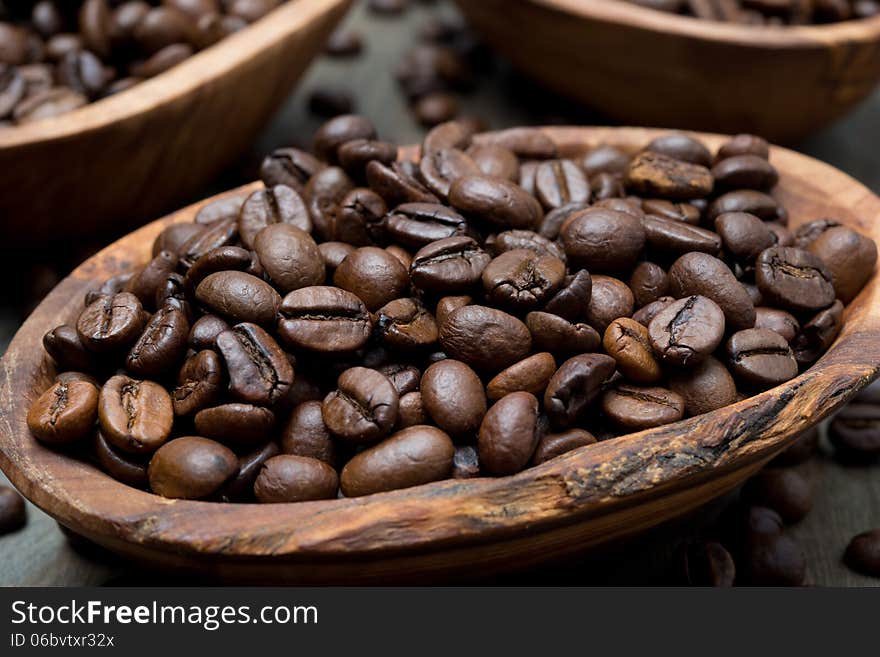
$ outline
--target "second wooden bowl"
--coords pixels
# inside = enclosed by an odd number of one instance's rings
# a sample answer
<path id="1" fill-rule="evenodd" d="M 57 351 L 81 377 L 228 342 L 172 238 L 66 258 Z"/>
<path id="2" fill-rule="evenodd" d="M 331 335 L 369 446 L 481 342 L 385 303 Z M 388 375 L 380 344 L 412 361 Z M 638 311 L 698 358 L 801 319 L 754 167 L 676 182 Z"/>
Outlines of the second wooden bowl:
<path id="1" fill-rule="evenodd" d="M 663 13 L 618 0 L 455 0 L 467 18 L 491 46 L 508 58 L 514 65 L 547 86 L 626 125 L 648 125 L 734 133 L 750 132 L 784 144 L 799 139 L 829 124 L 867 96 L 880 80 L 880 17 L 827 25 L 767 28 L 734 25 Z"/>
<path id="2" fill-rule="evenodd" d="M 27 409 L 56 374 L 40 343 L 44 332 L 78 316 L 84 294 L 108 277 L 147 262 L 155 236 L 170 223 L 192 220 L 198 206 L 191 206 L 126 236 L 79 267 L 48 296 L 17 333 L 0 365 L 0 467 L 25 496 L 72 530 L 112 550 L 150 565 L 232 582 L 323 584 L 445 581 L 450 577 L 485 576 L 495 572 L 522 568 L 638 532 L 685 513 L 730 490 L 791 443 L 797 435 L 831 413 L 880 373 L 880 283 L 876 274 L 847 310 L 845 327 L 834 345 L 817 364 L 792 381 L 739 403 L 702 416 L 585 447 L 511 477 L 453 480 L 359 498 L 281 505 L 227 504 L 165 499 L 121 484 L 90 464 L 46 448 L 33 439 L 26 426 Z M 774 148 L 770 157 L 782 175 L 777 192 L 791 214 L 793 225 L 828 215 L 880 241 L 880 200 L 856 181 L 825 164 L 787 150 Z M 605 142 L 634 151 L 662 133 L 643 129 L 550 128 L 541 131 L 555 141 L 562 155 L 569 157 Z M 719 136 L 699 135 L 711 149 L 722 143 Z"/>
<path id="3" fill-rule="evenodd" d="M 178 205 L 215 176 L 248 146 L 289 92 L 350 5 L 351 0 L 290 0 L 251 26 L 188 59 L 167 72 L 129 90 L 57 118 L 0 130 L 0 233 L 5 245 L 41 245 L 47 241 L 86 236 L 111 227 L 133 226 Z"/>

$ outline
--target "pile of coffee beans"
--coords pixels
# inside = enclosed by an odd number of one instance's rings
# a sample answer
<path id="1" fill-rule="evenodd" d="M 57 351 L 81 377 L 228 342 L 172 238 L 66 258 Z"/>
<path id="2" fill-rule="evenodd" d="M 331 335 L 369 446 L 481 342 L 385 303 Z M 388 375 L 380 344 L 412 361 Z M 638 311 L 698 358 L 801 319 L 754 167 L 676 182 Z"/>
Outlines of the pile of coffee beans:
<path id="1" fill-rule="evenodd" d="M 512 129 L 477 140 L 469 123 L 443 123 L 426 135 L 419 160 L 398 159 L 398 146 L 379 139 L 370 120 L 349 114 L 329 121 L 314 136 L 314 154 L 293 148 L 276 149 L 261 164 L 262 187 L 247 195 L 222 197 L 201 207 L 192 223 L 171 224 L 155 239 L 152 261 L 89 292 L 78 318 L 47 333 L 43 342 L 61 374 L 31 407 L 27 424 L 43 443 L 87 453 L 117 480 L 169 497 L 276 502 L 363 495 L 454 477 L 509 475 L 600 440 L 706 413 L 793 378 L 820 357 L 841 330 L 844 304 L 853 299 L 874 271 L 877 248 L 867 237 L 824 217 L 790 232 L 786 210 L 771 193 L 779 178 L 764 139 L 740 134 L 712 152 L 683 132 L 663 135 L 633 154 L 605 144 L 562 159 L 554 142 L 538 130 Z M 802 513 L 804 503 L 794 499 L 786 515 Z"/>
<path id="2" fill-rule="evenodd" d="M 23 124 L 60 115 L 97 100 L 130 88 L 141 81 L 159 74 L 262 17 L 280 4 L 281 0 L 95 0 L 76 2 L 56 0 L 0 2 L 0 125 Z"/>
<path id="3" fill-rule="evenodd" d="M 631 3 L 665 12 L 693 16 L 701 19 L 751 25 L 797 25 L 817 23 L 831 23 L 880 15 L 880 3 L 876 0 L 623 0 Z"/>

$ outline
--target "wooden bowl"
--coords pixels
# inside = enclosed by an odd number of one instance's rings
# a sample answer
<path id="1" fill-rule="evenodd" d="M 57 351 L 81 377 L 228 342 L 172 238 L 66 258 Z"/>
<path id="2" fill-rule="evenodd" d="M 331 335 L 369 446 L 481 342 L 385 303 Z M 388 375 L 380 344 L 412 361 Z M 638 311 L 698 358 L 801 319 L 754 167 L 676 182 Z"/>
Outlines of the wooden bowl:
<path id="1" fill-rule="evenodd" d="M 172 222 L 191 221 L 197 208 L 191 206 L 126 236 L 80 266 L 43 301 L 16 335 L 0 365 L 0 466 L 22 493 L 65 526 L 110 549 L 151 565 L 197 573 L 225 581 L 287 583 L 386 583 L 390 581 L 444 581 L 448 578 L 516 569 L 630 535 L 691 510 L 733 488 L 788 445 L 803 431 L 831 413 L 880 373 L 880 284 L 876 275 L 847 310 L 845 327 L 835 344 L 813 368 L 784 385 L 706 415 L 585 447 L 512 477 L 446 481 L 362 498 L 279 505 L 224 504 L 166 499 L 120 484 L 93 466 L 37 444 L 26 428 L 26 413 L 34 398 L 49 386 L 54 371 L 40 344 L 44 332 L 78 315 L 85 292 L 106 278 L 147 261 L 155 235 Z M 772 159 L 782 174 L 778 194 L 789 210 L 794 224 L 830 215 L 880 241 L 880 200 L 858 182 L 825 164 L 788 150 L 773 148 Z M 545 128 L 565 156 L 608 142 L 635 151 L 661 132 L 624 128 Z M 711 148 L 719 146 L 722 136 L 700 135 Z M 231 193 L 256 189 L 257 183 Z"/>
<path id="2" fill-rule="evenodd" d="M 167 72 L 137 85 L 132 89 L 57 118 L 0 130 L 0 235 L 6 245 L 43 245 L 46 241 L 86 236 L 105 228 L 136 225 L 186 201 L 242 152 L 279 106 L 350 5 L 351 0 L 290 0 L 246 29 L 197 54 Z"/>
<path id="3" fill-rule="evenodd" d="M 783 144 L 799 139 L 831 123 L 868 95 L 880 79 L 880 17 L 827 25 L 771 28 L 759 28 L 706 21 L 653 10 L 617 0 L 456 0 L 466 17 L 494 48 L 535 79 L 625 125 L 650 125 L 725 132 L 751 132 Z"/>

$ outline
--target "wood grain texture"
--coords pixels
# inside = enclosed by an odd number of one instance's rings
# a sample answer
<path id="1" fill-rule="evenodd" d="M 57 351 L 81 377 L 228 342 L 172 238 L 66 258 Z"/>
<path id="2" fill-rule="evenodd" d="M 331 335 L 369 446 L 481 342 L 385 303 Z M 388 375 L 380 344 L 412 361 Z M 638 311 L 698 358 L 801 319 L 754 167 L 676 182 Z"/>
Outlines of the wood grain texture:
<path id="1" fill-rule="evenodd" d="M 108 226 L 134 226 L 180 203 L 221 171 L 246 148 L 287 95 L 313 57 L 322 50 L 326 37 L 345 13 L 352 0 L 291 0 L 244 30 L 199 53 L 165 73 L 126 91 L 63 116 L 0 131 L 0 232 L 5 244 L 34 244 L 88 235 Z"/>
<path id="2" fill-rule="evenodd" d="M 780 143 L 788 143 L 818 130 L 849 110 L 868 95 L 880 79 L 880 17 L 826 25 L 763 29 L 701 20 L 656 11 L 618 0 L 455 0 L 465 15 L 488 42 L 519 68 L 552 89 L 625 124 L 675 127 L 733 133 L 750 132 Z"/>
<path id="3" fill-rule="evenodd" d="M 26 430 L 25 415 L 30 402 L 47 386 L 53 370 L 40 348 L 40 338 L 48 329 L 77 315 L 84 292 L 106 277 L 145 262 L 154 236 L 170 222 L 192 220 L 194 205 L 127 236 L 82 265 L 50 294 L 17 334 L 2 361 L 0 395 L 0 465 L 23 494 L 68 527 L 113 550 L 164 568 L 191 570 L 229 581 L 321 583 L 409 581 L 465 572 L 491 573 L 552 559 L 646 529 L 688 511 L 733 488 L 791 441 L 797 434 L 835 410 L 880 372 L 880 287 L 876 275 L 848 310 L 846 326 L 831 350 L 813 368 L 787 384 L 711 414 L 590 446 L 509 478 L 449 481 L 362 498 L 287 505 L 226 505 L 165 499 L 125 487 L 86 463 L 76 461 L 37 444 Z M 778 194 L 791 213 L 793 226 L 827 214 L 880 239 L 880 200 L 851 178 L 820 162 L 784 149 L 773 149 L 772 160 L 782 174 Z M 566 156 L 604 142 L 635 150 L 661 132 L 623 128 L 543 128 Z M 700 135 L 711 149 L 717 147 L 723 137 Z"/>

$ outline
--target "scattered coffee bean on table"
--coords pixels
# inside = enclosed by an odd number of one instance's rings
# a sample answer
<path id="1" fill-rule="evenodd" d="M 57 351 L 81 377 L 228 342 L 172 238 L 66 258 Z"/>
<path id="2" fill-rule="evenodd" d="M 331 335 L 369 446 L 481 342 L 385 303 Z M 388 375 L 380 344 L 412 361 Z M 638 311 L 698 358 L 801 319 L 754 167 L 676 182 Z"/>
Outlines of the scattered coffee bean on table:
<path id="1" fill-rule="evenodd" d="M 205 202 L 191 224 L 170 224 L 156 237 L 151 260 L 88 291 L 79 314 L 43 337 L 58 377 L 34 399 L 27 421 L 35 440 L 70 451 L 80 445 L 114 479 L 164 496 L 215 501 L 290 502 L 366 495 L 453 478 L 513 475 L 622 434 L 665 425 L 715 410 L 794 378 L 828 350 L 843 323 L 843 298 L 852 299 L 874 271 L 877 250 L 870 240 L 832 220 L 804 216 L 797 235 L 770 226 L 788 216 L 772 195 L 778 177 L 763 139 L 738 135 L 714 153 L 685 133 L 670 133 L 631 153 L 605 144 L 561 158 L 553 141 L 539 130 L 515 129 L 476 138 L 469 122 L 445 122 L 427 133 L 419 161 L 397 160 L 398 146 L 380 140 L 370 120 L 345 114 L 328 121 L 314 136 L 314 155 L 295 148 L 277 149 L 261 165 L 262 188 Z M 747 487 L 752 502 L 770 506 L 792 523 L 810 510 L 810 489 L 795 471 L 769 470 Z M 797 551 L 782 539 L 754 545 L 751 572 L 756 581 L 798 580 Z M 873 451 L 873 414 L 854 421 L 852 407 L 836 418 L 831 434 L 851 448 Z M 712 546 L 704 556 L 693 554 L 693 578 L 725 585 L 732 577 L 722 551 Z"/>
<path id="2" fill-rule="evenodd" d="M 860 534 L 854 537 L 847 546 L 844 557 L 844 562 L 856 571 L 875 577 L 880 577 L 880 529 L 875 529 Z"/>
<path id="3" fill-rule="evenodd" d="M 26 508 L 24 500 L 20 494 L 9 486 L 0 485 L 0 535 L 12 532 L 17 530 L 24 526 L 27 520 Z"/>

